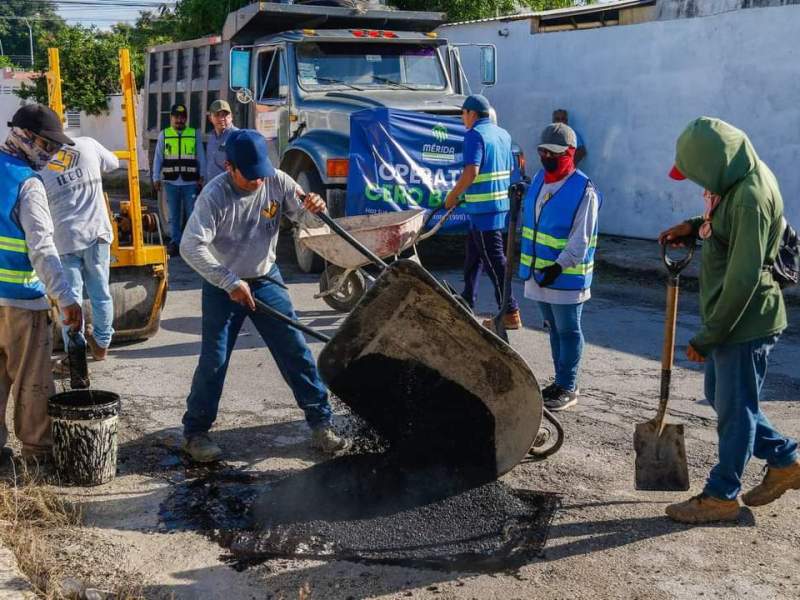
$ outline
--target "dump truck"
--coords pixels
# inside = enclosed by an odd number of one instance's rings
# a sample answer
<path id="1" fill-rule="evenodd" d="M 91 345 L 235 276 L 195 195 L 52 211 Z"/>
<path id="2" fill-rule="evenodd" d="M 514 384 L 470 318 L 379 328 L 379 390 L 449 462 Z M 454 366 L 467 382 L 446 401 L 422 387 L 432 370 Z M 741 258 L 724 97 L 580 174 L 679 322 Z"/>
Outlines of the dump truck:
<path id="1" fill-rule="evenodd" d="M 332 216 L 345 216 L 345 191 L 348 169 L 350 116 L 353 112 L 376 107 L 398 108 L 440 115 L 460 116 L 460 106 L 470 90 L 459 61 L 464 45 L 481 58 L 482 85 L 495 84 L 496 52 L 492 44 L 451 45 L 434 30 L 445 21 L 445 13 L 394 10 L 382 5 L 348 2 L 346 6 L 332 6 L 323 0 L 325 5 L 258 2 L 228 14 L 221 35 L 151 47 L 146 54 L 144 98 L 144 137 L 152 158 L 160 129 L 167 127 L 172 103 L 185 103 L 190 125 L 208 134 L 211 128 L 206 117 L 207 107 L 217 98 L 229 101 L 236 126 L 257 129 L 270 141 L 270 157 L 274 164 L 292 176 L 305 190 L 318 193 L 326 199 Z M 295 253 L 300 269 L 308 273 L 322 270 L 323 260 L 298 242 L 295 234 Z M 167 218 L 164 199 L 159 202 L 163 223 Z"/>

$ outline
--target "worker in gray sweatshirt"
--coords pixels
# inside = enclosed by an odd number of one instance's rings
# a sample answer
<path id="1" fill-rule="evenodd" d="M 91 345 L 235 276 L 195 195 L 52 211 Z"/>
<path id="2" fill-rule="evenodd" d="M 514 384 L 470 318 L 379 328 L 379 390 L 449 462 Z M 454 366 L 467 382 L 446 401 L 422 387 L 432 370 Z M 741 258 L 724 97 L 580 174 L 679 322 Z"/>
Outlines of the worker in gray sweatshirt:
<path id="1" fill-rule="evenodd" d="M 202 342 L 199 363 L 194 375 L 184 417 L 184 450 L 197 462 L 211 462 L 219 459 L 223 452 L 208 434 L 216 418 L 227 369 L 237 337 L 246 317 L 250 318 L 270 350 L 285 381 L 290 386 L 312 432 L 312 446 L 327 454 L 337 454 L 350 445 L 333 431 L 328 391 L 321 379 L 312 355 L 302 334 L 291 326 L 263 313 L 255 312 L 255 298 L 296 321 L 294 309 L 275 260 L 280 221 L 283 214 L 292 220 L 313 219 L 312 213 L 325 211 L 325 203 L 318 194 L 307 193 L 286 174 L 274 168 L 269 160 L 266 140 L 258 131 L 244 129 L 232 132 L 225 145 L 227 175 L 215 177 L 202 191 L 184 231 L 180 247 L 181 257 L 204 278 L 202 289 Z"/>

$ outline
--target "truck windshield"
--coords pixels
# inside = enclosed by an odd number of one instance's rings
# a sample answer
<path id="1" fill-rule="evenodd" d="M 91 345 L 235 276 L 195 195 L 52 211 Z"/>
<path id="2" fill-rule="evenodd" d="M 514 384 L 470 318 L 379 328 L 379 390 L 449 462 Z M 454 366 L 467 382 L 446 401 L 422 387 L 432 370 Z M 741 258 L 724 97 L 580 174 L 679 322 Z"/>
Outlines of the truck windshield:
<path id="1" fill-rule="evenodd" d="M 342 87 L 362 89 L 390 89 L 441 90 L 446 88 L 447 81 L 435 46 L 423 44 L 332 42 L 298 43 L 296 52 L 299 83 L 303 88 L 309 91 Z"/>

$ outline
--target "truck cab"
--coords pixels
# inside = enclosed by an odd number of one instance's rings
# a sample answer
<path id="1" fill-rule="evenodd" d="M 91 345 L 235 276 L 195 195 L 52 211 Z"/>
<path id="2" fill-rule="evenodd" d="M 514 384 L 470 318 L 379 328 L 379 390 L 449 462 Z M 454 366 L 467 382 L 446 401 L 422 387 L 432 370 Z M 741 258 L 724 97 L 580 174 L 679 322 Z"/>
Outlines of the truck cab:
<path id="1" fill-rule="evenodd" d="M 305 190 L 320 193 L 327 201 L 331 215 L 343 217 L 348 166 L 350 113 L 370 108 L 389 107 L 457 117 L 468 87 L 459 63 L 459 49 L 438 36 L 434 29 L 445 21 L 442 13 L 366 9 L 361 11 L 343 7 L 255 3 L 229 14 L 219 41 L 227 56 L 222 65 L 227 82 L 206 80 L 206 87 L 215 86 L 214 96 L 230 101 L 236 126 L 256 129 L 270 141 L 270 157 L 273 163 L 296 179 Z M 479 44 L 484 85 L 494 84 L 495 62 L 494 46 Z M 314 271 L 323 267 L 319 258 L 295 243 L 298 264 L 304 272 Z M 181 46 L 198 42 L 184 42 L 167 46 L 179 53 L 174 62 L 179 63 Z M 190 107 L 190 121 L 199 122 L 194 114 L 195 107 Z M 154 131 L 145 131 L 152 138 Z"/>

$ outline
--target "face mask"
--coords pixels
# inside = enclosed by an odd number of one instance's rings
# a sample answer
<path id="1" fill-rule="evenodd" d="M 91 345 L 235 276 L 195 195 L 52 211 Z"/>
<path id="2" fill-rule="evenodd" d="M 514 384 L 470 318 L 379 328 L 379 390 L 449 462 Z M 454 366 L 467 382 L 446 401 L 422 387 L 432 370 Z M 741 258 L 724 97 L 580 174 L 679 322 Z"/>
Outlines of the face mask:
<path id="1" fill-rule="evenodd" d="M 559 165 L 559 157 L 541 157 L 541 163 L 545 171 L 549 172 L 553 172 L 557 170 Z"/>
<path id="2" fill-rule="evenodd" d="M 21 128 L 13 127 L 9 133 L 5 143 L 0 148 L 8 153 L 17 157 L 27 162 L 34 170 L 38 171 L 44 168 L 54 155 L 38 146 L 31 135 Z"/>

